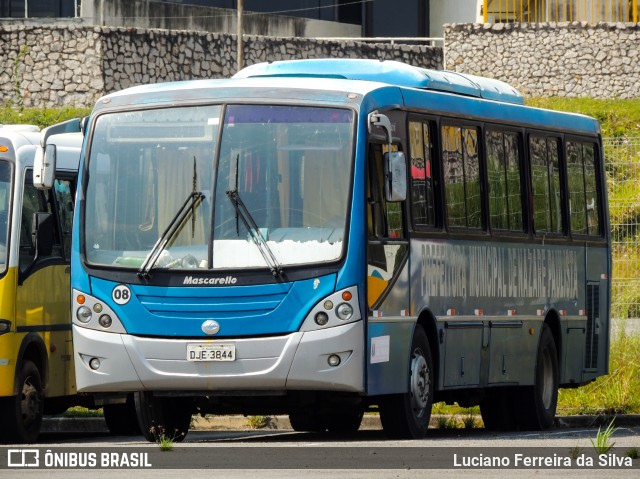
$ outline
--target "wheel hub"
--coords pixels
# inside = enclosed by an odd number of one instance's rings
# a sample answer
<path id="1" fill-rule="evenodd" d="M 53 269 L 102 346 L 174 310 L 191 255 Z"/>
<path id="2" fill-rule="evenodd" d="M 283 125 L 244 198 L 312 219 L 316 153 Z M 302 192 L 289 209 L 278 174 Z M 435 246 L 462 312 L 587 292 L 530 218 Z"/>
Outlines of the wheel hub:
<path id="1" fill-rule="evenodd" d="M 29 378 L 27 378 L 23 385 L 21 397 L 21 412 L 24 426 L 28 428 L 32 424 L 36 421 L 39 416 L 40 407 L 42 399 L 36 387 L 30 382 Z"/>
<path id="2" fill-rule="evenodd" d="M 411 368 L 411 388 L 412 406 L 417 416 L 422 415 L 428 403 L 429 397 L 429 390 L 430 382 L 428 366 L 426 360 L 422 354 L 416 352 L 412 361 Z"/>

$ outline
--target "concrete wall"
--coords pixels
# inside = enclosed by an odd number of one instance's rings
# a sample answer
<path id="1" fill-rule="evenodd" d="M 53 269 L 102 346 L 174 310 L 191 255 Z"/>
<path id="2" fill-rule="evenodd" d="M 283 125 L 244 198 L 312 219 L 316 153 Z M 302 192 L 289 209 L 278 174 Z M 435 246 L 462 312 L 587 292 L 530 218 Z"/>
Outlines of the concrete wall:
<path id="1" fill-rule="evenodd" d="M 9 67 L 0 70 L 0 104 L 23 105 L 27 107 L 76 106 L 92 106 L 101 95 L 134 85 L 179 80 L 228 77 L 236 72 L 236 35 L 187 31 L 134 29 L 86 26 L 82 24 L 72 25 L 14 25 L 1 23 L 0 28 L 0 63 Z M 327 41 L 301 38 L 245 36 L 244 49 L 245 66 L 259 62 L 290 59 L 342 57 L 384 59 L 395 60 L 428 68 L 442 68 L 442 48 L 414 45 L 373 44 L 354 41 Z"/>
<path id="2" fill-rule="evenodd" d="M 575 22 L 571 23 L 525 24 L 453 24 L 445 26 L 445 67 L 452 70 L 496 78 L 506 81 L 518 89 L 526 96 L 542 97 L 549 96 L 612 98 L 640 98 L 640 24 L 620 23 L 607 23 L 591 24 Z"/>

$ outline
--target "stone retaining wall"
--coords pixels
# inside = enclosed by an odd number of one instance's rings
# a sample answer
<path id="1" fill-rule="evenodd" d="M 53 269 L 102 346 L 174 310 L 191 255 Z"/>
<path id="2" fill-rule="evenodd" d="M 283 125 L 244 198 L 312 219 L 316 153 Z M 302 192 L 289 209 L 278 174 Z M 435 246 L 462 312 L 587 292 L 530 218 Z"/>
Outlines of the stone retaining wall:
<path id="1" fill-rule="evenodd" d="M 608 98 L 640 98 L 640 24 L 610 23 L 591 24 L 576 22 L 575 23 L 529 24 L 455 24 L 445 25 L 445 67 L 452 70 L 496 78 L 506 81 L 518 89 L 526 96 L 544 97 L 552 96 Z"/>
<path id="2" fill-rule="evenodd" d="M 245 36 L 244 56 L 246 65 L 264 61 L 291 59 L 336 57 L 390 59 L 428 68 L 443 68 L 500 79 L 511 84 L 527 96 L 585 96 L 599 98 L 640 98 L 640 24 L 604 24 L 568 23 L 563 24 L 454 24 L 445 26 L 444 60 L 441 48 L 422 45 L 375 44 L 356 41 L 331 41 L 302 38 Z M 56 25 L 0 24 L 0 61 L 4 68 L 0 70 L 0 104 L 31 107 L 72 106 L 91 106 L 102 95 L 133 85 L 187 79 L 228 77 L 236 71 L 236 35 L 186 31 L 131 29 L 87 26 L 79 22 Z"/>
<path id="3" fill-rule="evenodd" d="M 10 104 L 28 107 L 77 106 L 91 106 L 102 95 L 134 85 L 179 80 L 228 77 L 236 72 L 236 35 L 183 31 L 131 29 L 72 25 L 54 26 L 0 25 L 0 62 L 6 66 L 0 73 L 0 104 Z M 335 57 L 391 59 L 428 68 L 442 68 L 442 48 L 421 45 L 372 44 L 354 41 L 330 41 L 300 38 L 281 38 L 254 36 L 244 36 L 244 57 L 246 66 L 259 62 L 290 59 Z"/>

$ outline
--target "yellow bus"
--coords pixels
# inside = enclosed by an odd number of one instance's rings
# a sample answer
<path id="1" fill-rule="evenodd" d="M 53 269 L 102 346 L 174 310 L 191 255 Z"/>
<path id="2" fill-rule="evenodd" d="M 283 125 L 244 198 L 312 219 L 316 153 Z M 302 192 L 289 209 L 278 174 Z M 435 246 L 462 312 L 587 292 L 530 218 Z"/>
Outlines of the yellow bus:
<path id="1" fill-rule="evenodd" d="M 0 126 L 0 425 L 0 441 L 15 443 L 33 442 L 38 438 L 44 414 L 57 414 L 74 405 L 94 406 L 97 402 L 95 397 L 77 395 L 73 359 L 70 313 L 70 251 L 77 172 L 83 137 L 79 130 L 79 119 L 40 131 L 38 127 L 30 125 L 16 125 Z M 57 158 L 54 186 L 51 190 L 37 189 L 33 181 L 39 174 L 33 162 L 45 148 L 56 148 Z M 116 432 L 126 432 L 127 419 L 122 404 L 105 407 L 105 414 L 116 413 L 107 418 Z M 77 132 L 67 134 L 68 128 Z"/>

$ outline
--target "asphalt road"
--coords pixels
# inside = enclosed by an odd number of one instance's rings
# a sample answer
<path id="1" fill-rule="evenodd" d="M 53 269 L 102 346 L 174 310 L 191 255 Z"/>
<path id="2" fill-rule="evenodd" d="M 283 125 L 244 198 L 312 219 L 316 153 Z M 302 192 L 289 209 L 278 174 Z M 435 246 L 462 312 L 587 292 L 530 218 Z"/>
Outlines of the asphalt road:
<path id="1" fill-rule="evenodd" d="M 337 437 L 320 434 L 301 433 L 285 430 L 246 430 L 191 431 L 183 443 L 175 444 L 172 451 L 162 453 L 157 445 L 145 442 L 141 437 L 113 437 L 101 433 L 85 434 L 45 433 L 36 447 L 44 457 L 45 451 L 58 454 L 96 453 L 99 462 L 100 454 L 115 452 L 118 461 L 124 453 L 130 456 L 146 454 L 153 467 L 134 469 L 27 469 L 22 468 L 0 469 L 0 478 L 45 478 L 49 479 L 122 478 L 241 478 L 259 479 L 282 478 L 399 478 L 450 477 L 517 478 L 561 477 L 566 479 L 589 477 L 597 478 L 640 477 L 640 459 L 623 459 L 630 448 L 640 449 L 640 427 L 619 427 L 609 442 L 615 442 L 614 461 L 631 461 L 631 465 L 607 463 L 605 468 L 598 467 L 598 458 L 591 442 L 597 436 L 597 428 L 557 429 L 542 433 L 494 433 L 479 429 L 433 429 L 427 439 L 416 441 L 390 441 L 378 430 L 361 431 L 348 437 Z M 519 461 L 520 468 L 514 469 L 502 466 L 486 469 L 465 465 L 464 461 L 488 460 L 508 461 L 510 466 Z M 550 469 L 524 461 L 556 460 L 559 467 L 568 457 L 572 467 Z M 596 466 L 579 466 L 575 463 L 580 456 L 594 460 Z"/>

